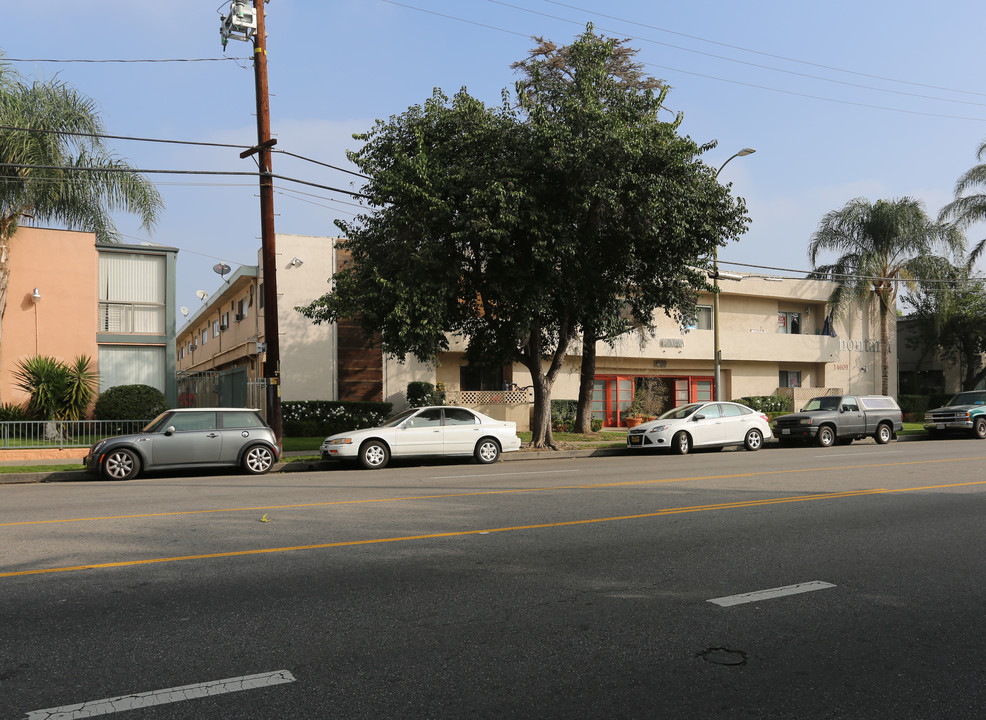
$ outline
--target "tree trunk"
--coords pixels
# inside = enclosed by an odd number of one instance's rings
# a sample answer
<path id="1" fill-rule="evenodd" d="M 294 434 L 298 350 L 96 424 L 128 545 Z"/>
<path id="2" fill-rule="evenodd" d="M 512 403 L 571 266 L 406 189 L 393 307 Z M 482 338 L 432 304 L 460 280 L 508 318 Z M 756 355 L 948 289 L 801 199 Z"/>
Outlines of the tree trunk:
<path id="1" fill-rule="evenodd" d="M 595 331 L 593 327 L 584 327 L 582 335 L 583 347 L 580 374 L 580 385 L 577 412 L 575 422 L 574 432 L 584 434 L 592 433 L 592 401 L 595 377 L 596 360 Z"/>
<path id="2" fill-rule="evenodd" d="M 544 355 L 541 343 L 541 334 L 539 326 L 533 328 L 521 355 L 521 361 L 531 373 L 534 396 L 534 405 L 531 430 L 532 434 L 531 446 L 536 448 L 555 447 L 551 425 L 551 390 L 561 368 L 573 335 L 567 324 L 563 322 L 559 330 L 557 346 L 552 353 L 551 362 L 546 372 L 541 361 Z"/>
<path id="3" fill-rule="evenodd" d="M 881 297 L 880 300 L 880 339 L 882 394 L 889 395 L 889 340 L 888 317 L 890 309 Z"/>

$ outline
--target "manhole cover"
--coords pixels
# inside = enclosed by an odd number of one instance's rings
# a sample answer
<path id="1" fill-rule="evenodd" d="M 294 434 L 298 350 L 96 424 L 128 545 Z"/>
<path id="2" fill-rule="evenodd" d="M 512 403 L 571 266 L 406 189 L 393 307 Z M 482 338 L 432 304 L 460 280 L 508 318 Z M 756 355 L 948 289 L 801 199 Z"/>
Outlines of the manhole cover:
<path id="1" fill-rule="evenodd" d="M 713 664 L 732 666 L 745 664 L 748 656 L 743 651 L 733 650 L 726 648 L 710 648 L 698 653 L 697 656 Z"/>

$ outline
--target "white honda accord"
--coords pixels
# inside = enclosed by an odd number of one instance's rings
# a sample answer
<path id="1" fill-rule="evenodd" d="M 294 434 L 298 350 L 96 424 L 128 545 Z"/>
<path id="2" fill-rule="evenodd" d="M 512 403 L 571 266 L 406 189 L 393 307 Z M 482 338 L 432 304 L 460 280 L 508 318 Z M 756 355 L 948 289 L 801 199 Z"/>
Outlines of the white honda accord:
<path id="1" fill-rule="evenodd" d="M 629 429 L 627 441 L 628 448 L 668 448 L 679 454 L 686 454 L 693 448 L 707 447 L 744 446 L 747 450 L 756 451 L 772 436 L 767 416 L 739 403 L 727 402 L 700 402 L 680 406 L 669 410 L 656 419 Z"/>
<path id="2" fill-rule="evenodd" d="M 469 408 L 452 406 L 432 406 L 406 410 L 390 418 L 381 426 L 332 435 L 324 440 L 320 448 L 322 459 L 358 460 L 365 469 L 379 469 L 386 466 L 391 457 L 434 456 L 472 456 L 479 462 L 485 464 L 496 462 L 502 452 L 518 451 L 522 443 L 516 432 L 516 422 L 497 420 Z"/>

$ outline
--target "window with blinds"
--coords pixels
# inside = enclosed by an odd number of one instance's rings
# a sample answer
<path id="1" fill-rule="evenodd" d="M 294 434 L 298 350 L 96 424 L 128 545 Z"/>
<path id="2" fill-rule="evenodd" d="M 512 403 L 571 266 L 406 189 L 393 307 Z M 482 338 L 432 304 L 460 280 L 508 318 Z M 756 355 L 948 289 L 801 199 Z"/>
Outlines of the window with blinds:
<path id="1" fill-rule="evenodd" d="M 166 260 L 165 256 L 130 253 L 113 253 L 101 252 L 98 260 L 99 284 L 98 331 L 106 333 L 165 334 Z"/>

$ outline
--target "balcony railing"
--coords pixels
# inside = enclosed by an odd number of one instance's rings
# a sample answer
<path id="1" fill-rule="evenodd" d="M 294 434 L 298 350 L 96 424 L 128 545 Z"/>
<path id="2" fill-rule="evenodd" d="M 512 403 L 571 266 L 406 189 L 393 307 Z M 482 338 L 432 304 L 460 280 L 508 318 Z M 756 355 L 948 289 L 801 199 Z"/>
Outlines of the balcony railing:
<path id="1" fill-rule="evenodd" d="M 146 303 L 101 301 L 98 305 L 98 331 L 104 333 L 120 333 L 165 334 L 165 305 Z"/>

